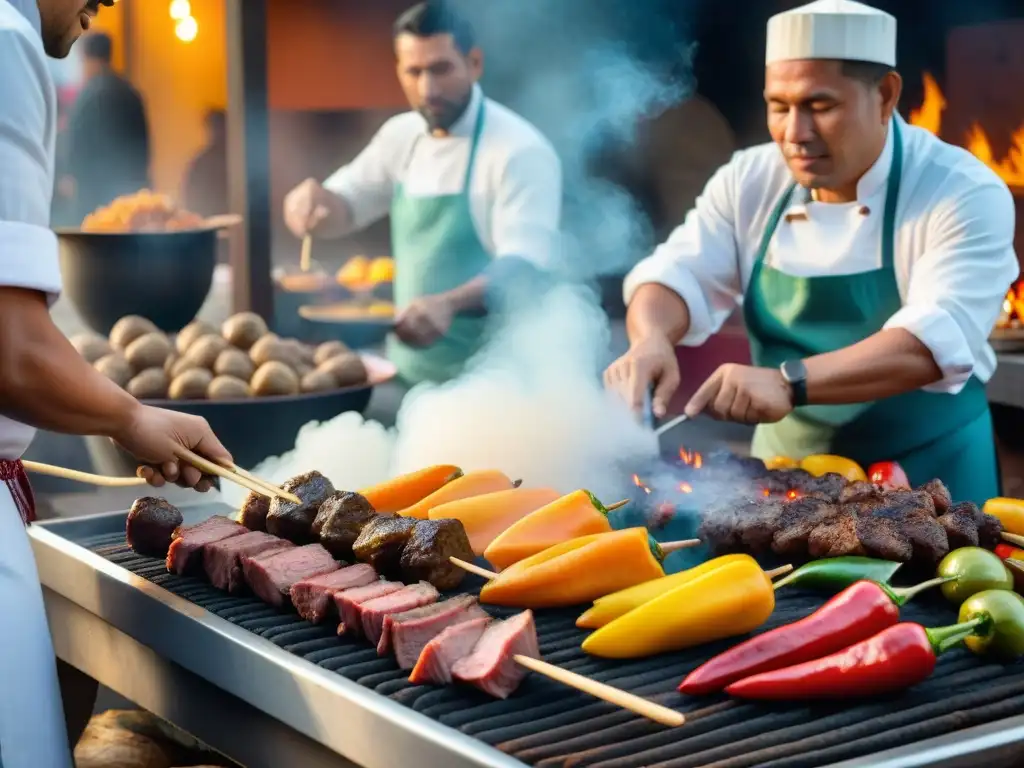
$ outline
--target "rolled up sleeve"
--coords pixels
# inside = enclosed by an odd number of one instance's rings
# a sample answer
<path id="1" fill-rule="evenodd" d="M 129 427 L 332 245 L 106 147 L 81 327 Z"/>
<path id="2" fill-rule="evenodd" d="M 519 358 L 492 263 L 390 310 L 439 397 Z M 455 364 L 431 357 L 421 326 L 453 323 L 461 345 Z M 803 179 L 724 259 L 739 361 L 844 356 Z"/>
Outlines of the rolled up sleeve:
<path id="1" fill-rule="evenodd" d="M 54 298 L 60 293 L 61 287 L 57 239 L 49 227 L 52 193 L 52 161 L 49 145 L 52 116 L 47 102 L 52 90 L 43 54 L 22 34 L 12 29 L 0 29 L 0 70 L 6 74 L 0 81 L 0 228 L 0 285 L 38 290 Z"/>
<path id="2" fill-rule="evenodd" d="M 725 166 L 714 174 L 684 221 L 654 253 L 637 264 L 626 277 L 624 284 L 624 296 L 627 306 L 641 285 L 654 283 L 662 285 L 677 293 L 686 304 L 690 315 L 690 327 L 679 343 L 686 346 L 698 346 L 719 330 L 735 309 L 742 294 L 735 229 L 733 166 Z"/>
<path id="3" fill-rule="evenodd" d="M 925 390 L 954 394 L 960 391 L 974 372 L 975 362 L 984 352 L 1009 287 L 1018 275 L 1019 267 L 1013 247 L 1015 216 L 1013 198 L 1004 184 L 975 184 L 965 191 L 950 198 L 931 214 L 928 224 L 928 250 L 912 264 L 903 307 L 885 323 L 885 329 L 902 328 L 910 332 L 930 350 L 944 377 Z"/>
<path id="4" fill-rule="evenodd" d="M 389 212 L 394 190 L 394 175 L 392 171 L 392 164 L 399 150 L 396 118 L 392 118 L 381 127 L 367 146 L 350 162 L 336 171 L 324 181 L 324 188 L 342 197 L 348 206 L 352 217 L 352 230 L 356 231 L 369 226 L 385 216 Z"/>
<path id="5" fill-rule="evenodd" d="M 560 161 L 553 148 L 543 143 L 516 150 L 505 166 L 497 190 L 491 216 L 491 234 L 496 258 L 511 256 L 522 258 L 542 269 L 552 269 L 557 265 L 562 197 L 562 173 Z"/>

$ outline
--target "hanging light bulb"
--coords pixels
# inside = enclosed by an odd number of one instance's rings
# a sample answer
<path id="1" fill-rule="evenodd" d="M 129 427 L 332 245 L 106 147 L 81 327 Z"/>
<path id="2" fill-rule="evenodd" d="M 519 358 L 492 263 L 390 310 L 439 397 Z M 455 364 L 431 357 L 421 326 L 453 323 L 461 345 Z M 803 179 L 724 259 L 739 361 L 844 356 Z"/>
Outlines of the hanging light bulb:
<path id="1" fill-rule="evenodd" d="M 178 21 L 175 28 L 175 35 L 183 42 L 192 42 L 196 38 L 198 31 L 198 25 L 194 17 L 190 16 L 186 17 Z"/>
<path id="2" fill-rule="evenodd" d="M 173 20 L 180 21 L 188 18 L 191 14 L 191 8 L 189 0 L 172 0 L 169 11 L 170 16 Z"/>

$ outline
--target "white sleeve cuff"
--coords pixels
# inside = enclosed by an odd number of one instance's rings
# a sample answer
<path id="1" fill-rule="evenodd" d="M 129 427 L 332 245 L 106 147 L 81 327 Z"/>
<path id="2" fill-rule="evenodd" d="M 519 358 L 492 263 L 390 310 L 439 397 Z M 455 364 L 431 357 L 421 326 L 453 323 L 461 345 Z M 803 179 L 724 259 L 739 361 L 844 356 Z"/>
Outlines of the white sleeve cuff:
<path id="1" fill-rule="evenodd" d="M 683 346 L 701 346 L 714 332 L 710 311 L 699 282 L 690 270 L 677 264 L 668 265 L 655 254 L 641 261 L 629 272 L 624 281 L 623 290 L 625 303 L 628 306 L 637 290 L 644 284 L 660 284 L 673 291 L 682 299 L 687 306 L 690 318 L 690 327 L 679 343 Z"/>
<path id="2" fill-rule="evenodd" d="M 57 236 L 52 231 L 44 227 L 18 222 L 0 221 L 0 285 L 37 290 L 47 294 L 51 304 L 61 292 L 62 286 L 59 261 Z"/>
<path id="3" fill-rule="evenodd" d="M 969 379 L 974 369 L 975 358 L 970 348 L 965 335 L 956 321 L 947 311 L 937 306 L 906 305 L 886 322 L 884 329 L 902 328 L 911 333 L 930 350 L 937 365 L 943 373 L 943 379 L 923 388 L 927 391 L 940 393 L 955 394 L 961 390 Z"/>

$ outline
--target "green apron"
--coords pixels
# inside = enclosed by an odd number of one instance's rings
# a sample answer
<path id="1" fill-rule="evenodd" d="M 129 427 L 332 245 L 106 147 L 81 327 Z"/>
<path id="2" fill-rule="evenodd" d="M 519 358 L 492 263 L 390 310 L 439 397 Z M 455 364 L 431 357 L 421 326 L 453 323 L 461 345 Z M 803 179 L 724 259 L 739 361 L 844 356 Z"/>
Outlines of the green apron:
<path id="1" fill-rule="evenodd" d="M 838 454 L 852 459 L 865 467 L 877 461 L 899 461 L 915 486 L 936 477 L 946 482 L 955 500 L 981 503 L 998 494 L 999 484 L 993 431 L 984 385 L 973 376 L 956 396 L 919 390 L 873 402 L 844 405 L 811 405 L 800 407 L 779 423 L 758 425 L 751 452 L 757 457 L 786 456 L 798 459 L 811 454 Z M 885 322 L 902 306 L 894 266 L 895 219 L 903 162 L 902 136 L 897 121 L 893 120 L 893 154 L 887 185 L 882 232 L 882 263 L 879 269 L 853 275 L 798 277 L 785 274 L 764 263 L 772 238 L 797 186 L 789 186 L 773 211 L 760 244 L 743 304 L 754 365 L 776 368 L 789 359 L 801 359 L 847 347 L 882 330 Z"/>
<path id="2" fill-rule="evenodd" d="M 431 196 L 411 196 L 406 194 L 401 184 L 396 185 L 390 211 L 392 247 L 396 266 L 394 288 L 396 307 L 400 310 L 417 298 L 454 289 L 479 276 L 490 266 L 492 258 L 477 234 L 470 207 L 470 185 L 484 120 L 484 103 L 481 99 L 462 189 L 456 194 Z M 443 382 L 455 377 L 461 372 L 466 362 L 481 346 L 487 318 L 455 316 L 449 333 L 428 348 L 411 348 L 392 335 L 388 338 L 387 355 L 396 365 L 401 379 L 410 385 L 425 381 Z"/>

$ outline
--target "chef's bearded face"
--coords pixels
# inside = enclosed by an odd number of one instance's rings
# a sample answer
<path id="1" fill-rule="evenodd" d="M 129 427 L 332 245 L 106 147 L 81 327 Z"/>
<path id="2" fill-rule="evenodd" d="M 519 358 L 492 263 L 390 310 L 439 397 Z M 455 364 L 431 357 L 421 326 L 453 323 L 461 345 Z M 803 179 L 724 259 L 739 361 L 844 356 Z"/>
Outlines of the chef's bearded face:
<path id="1" fill-rule="evenodd" d="M 423 37 L 408 33 L 400 33 L 395 38 L 398 78 L 410 105 L 423 116 L 432 130 L 448 130 L 461 116 L 470 102 L 473 86 L 482 73 L 482 52 L 476 47 L 463 52 L 452 34 L 446 33 Z"/>
<path id="2" fill-rule="evenodd" d="M 795 180 L 804 187 L 838 193 L 845 200 L 856 194 L 856 183 L 878 158 L 886 140 L 886 127 L 899 99 L 902 81 L 896 72 L 882 65 L 824 60 L 799 60 L 773 63 L 767 67 L 765 94 L 768 110 L 768 125 L 773 139 L 780 148 Z"/>
<path id="3" fill-rule="evenodd" d="M 108 6 L 113 4 L 112 0 L 38 0 L 41 25 L 41 33 L 46 53 L 53 58 L 65 58 L 76 40 L 87 30 L 98 13 L 101 6 Z"/>

